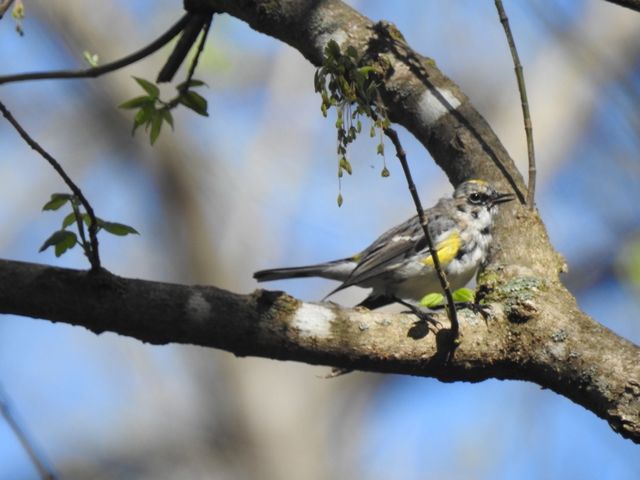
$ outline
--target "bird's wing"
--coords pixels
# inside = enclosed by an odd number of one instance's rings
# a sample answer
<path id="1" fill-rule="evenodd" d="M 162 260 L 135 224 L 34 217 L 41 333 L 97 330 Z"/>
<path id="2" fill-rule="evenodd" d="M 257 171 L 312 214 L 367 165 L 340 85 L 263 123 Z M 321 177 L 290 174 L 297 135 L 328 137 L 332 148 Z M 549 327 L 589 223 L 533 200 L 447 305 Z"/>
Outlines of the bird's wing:
<path id="1" fill-rule="evenodd" d="M 361 253 L 356 267 L 351 274 L 334 292 L 350 286 L 362 283 L 376 276 L 391 270 L 410 256 L 427 248 L 427 243 L 417 215 L 386 232 Z M 426 211 L 430 236 L 437 250 L 448 246 L 447 257 L 453 257 L 457 251 L 451 255 L 448 254 L 456 248 L 452 241 L 444 237 L 450 237 L 450 233 L 455 231 L 455 221 L 447 214 L 442 201 L 436 206 Z M 426 252 L 424 261 L 428 264 L 430 256 Z"/>

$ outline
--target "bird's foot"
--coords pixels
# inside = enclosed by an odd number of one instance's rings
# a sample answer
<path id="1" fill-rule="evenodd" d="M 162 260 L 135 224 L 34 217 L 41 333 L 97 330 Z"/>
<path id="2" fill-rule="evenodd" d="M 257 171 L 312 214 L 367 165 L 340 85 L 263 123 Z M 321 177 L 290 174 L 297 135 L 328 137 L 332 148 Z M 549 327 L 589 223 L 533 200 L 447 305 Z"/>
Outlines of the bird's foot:
<path id="1" fill-rule="evenodd" d="M 401 300 L 395 300 L 399 303 L 403 305 L 409 309 L 406 313 L 411 313 L 418 317 L 419 321 L 425 324 L 430 325 L 436 328 L 440 328 L 442 326 L 441 322 L 436 319 L 430 311 L 422 307 L 417 306 L 411 303 Z"/>

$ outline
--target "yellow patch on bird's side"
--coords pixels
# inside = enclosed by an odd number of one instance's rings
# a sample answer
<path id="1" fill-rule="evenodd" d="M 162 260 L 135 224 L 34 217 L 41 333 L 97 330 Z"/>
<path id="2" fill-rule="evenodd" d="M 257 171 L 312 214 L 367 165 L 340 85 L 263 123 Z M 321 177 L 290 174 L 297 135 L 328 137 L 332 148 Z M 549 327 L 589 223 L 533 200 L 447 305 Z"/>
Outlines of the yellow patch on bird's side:
<path id="1" fill-rule="evenodd" d="M 448 237 L 439 243 L 436 247 L 439 261 L 442 265 L 446 265 L 454 259 L 460 248 L 461 244 L 460 236 L 458 232 L 454 232 Z M 433 266 L 434 262 L 432 256 L 428 255 L 422 262 L 425 266 Z"/>
<path id="2" fill-rule="evenodd" d="M 467 182 L 474 183 L 475 183 L 479 185 L 488 185 L 488 182 L 484 181 L 485 180 L 476 179 L 472 179 Z"/>
<path id="3" fill-rule="evenodd" d="M 354 254 L 351 258 L 352 261 L 359 262 L 360 258 L 361 260 L 362 254 L 360 253 Z"/>

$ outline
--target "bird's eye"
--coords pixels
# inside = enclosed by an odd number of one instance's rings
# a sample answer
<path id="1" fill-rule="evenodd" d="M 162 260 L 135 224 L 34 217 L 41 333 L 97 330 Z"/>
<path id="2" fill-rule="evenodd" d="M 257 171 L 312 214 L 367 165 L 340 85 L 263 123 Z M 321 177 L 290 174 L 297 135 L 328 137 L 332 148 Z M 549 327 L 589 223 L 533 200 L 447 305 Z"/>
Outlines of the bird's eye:
<path id="1" fill-rule="evenodd" d="M 485 199 L 485 195 L 483 195 L 479 193 L 474 192 L 469 195 L 469 199 L 470 203 L 477 204 L 482 204 Z"/>

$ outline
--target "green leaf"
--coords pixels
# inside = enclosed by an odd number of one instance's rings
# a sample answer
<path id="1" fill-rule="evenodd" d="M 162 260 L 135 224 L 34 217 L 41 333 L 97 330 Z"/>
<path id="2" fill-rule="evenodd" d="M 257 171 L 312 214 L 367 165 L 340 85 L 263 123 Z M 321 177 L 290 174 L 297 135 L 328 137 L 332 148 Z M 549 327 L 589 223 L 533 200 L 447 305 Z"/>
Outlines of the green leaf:
<path id="1" fill-rule="evenodd" d="M 83 53 L 84 58 L 87 63 L 92 67 L 97 67 L 99 58 L 97 54 L 92 54 L 88 51 L 85 50 Z"/>
<path id="2" fill-rule="evenodd" d="M 64 219 L 62 225 L 63 230 L 74 223 L 77 223 L 77 219 L 74 212 L 69 213 Z M 87 228 L 90 228 L 92 223 L 91 218 L 88 213 L 81 213 L 80 216 L 81 221 L 85 224 Z M 96 222 L 98 226 L 97 232 L 99 231 L 103 222 L 100 218 L 96 217 Z"/>
<path id="3" fill-rule="evenodd" d="M 134 80 L 154 99 L 158 98 L 160 93 L 158 86 L 151 82 L 145 79 L 138 77 L 133 76 Z"/>
<path id="4" fill-rule="evenodd" d="M 382 142 L 377 145 L 377 154 L 382 155 L 384 155 L 384 144 Z"/>
<path id="5" fill-rule="evenodd" d="M 344 169 L 350 176 L 352 173 L 352 168 L 350 163 L 344 156 L 340 158 L 339 165 L 341 169 Z"/>
<path id="6" fill-rule="evenodd" d="M 315 92 L 319 93 L 322 89 L 323 85 L 323 79 L 320 72 L 320 69 L 316 69 L 315 73 L 314 74 L 314 88 Z"/>
<path id="7" fill-rule="evenodd" d="M 49 210 L 53 211 L 57 210 L 73 198 L 73 194 L 59 193 L 55 193 L 51 195 L 50 200 L 43 206 L 42 210 L 45 211 Z"/>
<path id="8" fill-rule="evenodd" d="M 331 39 L 327 44 L 325 48 L 325 56 L 329 58 L 338 59 L 341 55 L 340 48 L 338 44 L 335 40 Z"/>
<path id="9" fill-rule="evenodd" d="M 191 79 L 187 84 L 186 80 L 177 85 L 176 84 L 176 89 L 180 90 L 202 86 L 208 86 L 206 83 L 200 80 L 195 79 Z"/>
<path id="10" fill-rule="evenodd" d="M 157 111 L 151 120 L 150 139 L 151 146 L 153 145 L 159 136 L 161 130 L 163 119 L 164 118 L 161 112 Z"/>
<path id="11" fill-rule="evenodd" d="M 65 229 L 69 226 L 76 222 L 76 219 L 75 212 L 70 212 L 63 220 L 62 225 L 62 229 Z"/>
<path id="12" fill-rule="evenodd" d="M 338 207 L 341 207 L 343 203 L 343 198 L 341 194 L 339 194 L 337 198 L 337 201 Z"/>
<path id="13" fill-rule="evenodd" d="M 163 120 L 171 126 L 172 130 L 174 129 L 173 117 L 170 110 L 168 109 L 164 109 L 162 110 L 161 111 Z"/>
<path id="14" fill-rule="evenodd" d="M 420 306 L 423 306 L 429 308 L 433 308 L 442 305 L 444 298 L 442 294 L 438 293 L 431 293 L 424 296 L 419 302 Z"/>
<path id="15" fill-rule="evenodd" d="M 467 303 L 474 302 L 475 298 L 475 293 L 473 290 L 466 288 L 462 288 L 453 292 L 452 295 L 454 302 Z"/>
<path id="16" fill-rule="evenodd" d="M 75 233 L 65 230 L 60 230 L 53 233 L 43 244 L 38 251 L 41 252 L 54 245 L 56 257 L 59 257 L 69 249 L 73 248 L 77 242 L 77 238 Z"/>
<path id="17" fill-rule="evenodd" d="M 156 114 L 156 110 L 154 104 L 145 104 L 136 114 L 134 118 L 134 123 L 132 131 L 132 135 L 134 135 L 137 128 L 144 124 L 148 124 L 151 120 Z"/>
<path id="18" fill-rule="evenodd" d="M 181 95 L 179 100 L 181 104 L 191 109 L 197 113 L 203 116 L 208 116 L 207 107 L 207 100 L 196 92 L 190 90 Z"/>
<path id="19" fill-rule="evenodd" d="M 351 45 L 349 45 L 346 50 L 346 54 L 354 59 L 357 59 L 358 57 L 358 53 L 356 49 Z"/>
<path id="20" fill-rule="evenodd" d="M 126 109 L 133 109 L 142 107 L 148 104 L 153 104 L 156 100 L 149 96 L 139 96 L 126 101 L 119 105 L 119 108 Z"/>
<path id="21" fill-rule="evenodd" d="M 63 254 L 68 250 L 73 248 L 77 243 L 77 238 L 74 232 L 66 232 L 70 234 L 64 238 L 65 239 L 56 244 L 54 248 L 55 253 L 56 257 L 60 257 Z"/>
<path id="22" fill-rule="evenodd" d="M 25 10 L 23 2 L 19 0 L 15 3 L 15 5 L 12 11 L 12 17 L 16 20 L 23 20 L 25 17 Z"/>
<path id="23" fill-rule="evenodd" d="M 119 223 L 112 222 L 100 221 L 99 224 L 104 230 L 114 235 L 121 236 L 125 236 L 131 234 L 139 234 L 139 232 L 131 226 Z"/>
<path id="24" fill-rule="evenodd" d="M 375 67 L 371 66 L 365 66 L 358 68 L 358 72 L 359 72 L 366 77 L 367 77 L 369 73 L 375 70 Z"/>

